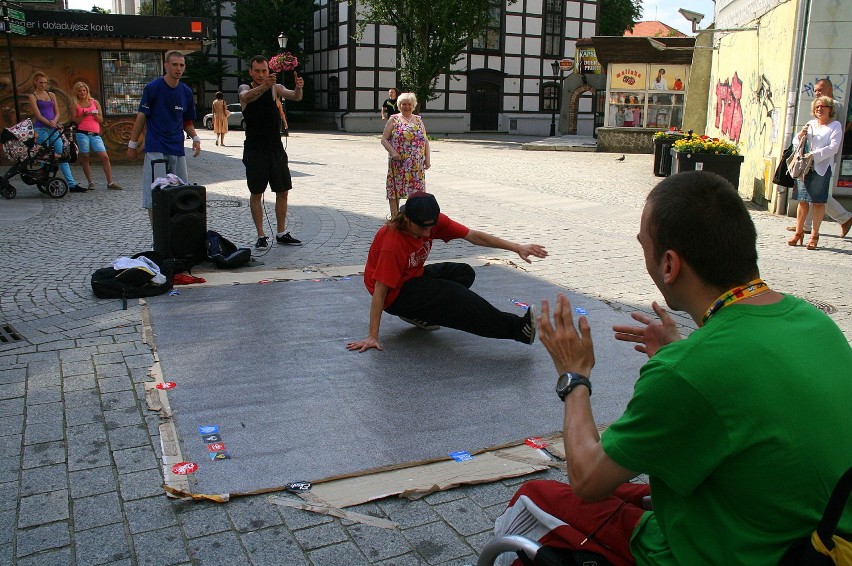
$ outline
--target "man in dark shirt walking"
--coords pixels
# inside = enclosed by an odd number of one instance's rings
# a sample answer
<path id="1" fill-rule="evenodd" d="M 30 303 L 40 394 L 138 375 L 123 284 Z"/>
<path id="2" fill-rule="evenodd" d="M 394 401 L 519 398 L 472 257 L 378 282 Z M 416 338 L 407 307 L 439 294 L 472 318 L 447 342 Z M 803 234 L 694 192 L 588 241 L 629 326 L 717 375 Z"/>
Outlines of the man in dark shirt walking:
<path id="1" fill-rule="evenodd" d="M 276 99 L 283 98 L 298 101 L 302 99 L 304 82 L 294 70 L 295 90 L 290 90 L 276 83 L 276 75 L 270 73 L 267 59 L 259 54 L 250 60 L 251 84 L 239 86 L 239 98 L 245 122 L 245 137 L 243 162 L 246 167 L 246 179 L 250 194 L 250 207 L 258 238 L 254 248 L 265 249 L 269 243 L 263 227 L 262 197 L 268 185 L 276 195 L 275 211 L 277 224 L 276 240 L 279 244 L 300 245 L 301 241 L 294 238 L 285 229 L 288 195 L 292 185 L 287 156 L 280 138 Z"/>

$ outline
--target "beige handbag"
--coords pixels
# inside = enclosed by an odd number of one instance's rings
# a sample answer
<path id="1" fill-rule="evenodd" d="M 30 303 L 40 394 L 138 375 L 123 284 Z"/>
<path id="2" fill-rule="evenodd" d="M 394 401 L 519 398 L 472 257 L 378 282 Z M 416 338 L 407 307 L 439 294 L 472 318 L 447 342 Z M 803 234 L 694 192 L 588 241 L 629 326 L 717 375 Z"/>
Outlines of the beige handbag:
<path id="1" fill-rule="evenodd" d="M 803 182 L 805 177 L 813 168 L 814 158 L 810 155 L 806 155 L 807 151 L 807 138 L 803 143 L 798 146 L 793 153 L 787 160 L 787 165 L 790 176 Z"/>

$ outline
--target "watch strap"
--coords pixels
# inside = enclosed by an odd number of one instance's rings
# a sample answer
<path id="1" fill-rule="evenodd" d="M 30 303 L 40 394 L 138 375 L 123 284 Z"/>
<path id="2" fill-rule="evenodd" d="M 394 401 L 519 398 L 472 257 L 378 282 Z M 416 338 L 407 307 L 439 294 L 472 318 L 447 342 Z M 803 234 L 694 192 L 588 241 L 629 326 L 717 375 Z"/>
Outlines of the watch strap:
<path id="1" fill-rule="evenodd" d="M 567 384 L 560 388 L 557 383 L 557 393 L 563 402 L 567 396 L 569 394 L 578 386 L 582 385 L 588 388 L 590 396 L 592 392 L 592 388 L 590 380 L 585 376 L 578 373 L 570 372 L 561 373 L 559 380 L 567 379 Z"/>

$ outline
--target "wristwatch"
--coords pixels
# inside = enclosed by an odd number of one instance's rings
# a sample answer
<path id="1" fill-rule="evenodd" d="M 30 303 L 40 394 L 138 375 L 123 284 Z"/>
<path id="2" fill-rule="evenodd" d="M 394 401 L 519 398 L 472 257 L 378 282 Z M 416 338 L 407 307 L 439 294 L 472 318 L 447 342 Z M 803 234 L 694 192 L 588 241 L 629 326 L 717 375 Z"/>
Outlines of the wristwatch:
<path id="1" fill-rule="evenodd" d="M 561 400 L 564 402 L 567 395 L 575 388 L 580 385 L 586 386 L 589 390 L 589 394 L 591 395 L 592 389 L 591 383 L 588 378 L 578 373 L 566 372 L 559 376 L 556 387 L 556 391 Z"/>

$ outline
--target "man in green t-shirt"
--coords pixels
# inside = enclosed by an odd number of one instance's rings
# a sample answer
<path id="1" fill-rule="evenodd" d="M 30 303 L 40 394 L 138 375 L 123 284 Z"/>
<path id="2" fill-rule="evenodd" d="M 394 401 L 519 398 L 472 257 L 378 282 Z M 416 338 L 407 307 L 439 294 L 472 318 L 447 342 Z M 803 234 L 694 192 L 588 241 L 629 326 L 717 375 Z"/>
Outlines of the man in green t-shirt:
<path id="1" fill-rule="evenodd" d="M 548 545 L 601 552 L 615 564 L 776 564 L 790 544 L 814 530 L 836 482 L 852 464 L 852 378 L 852 349 L 841 331 L 828 316 L 798 298 L 774 291 L 759 278 L 755 227 L 742 201 L 727 181 L 712 173 L 692 171 L 668 177 L 648 194 L 638 233 L 647 271 L 670 308 L 687 312 L 700 327 L 683 340 L 672 317 L 655 302 L 651 305 L 659 321 L 641 312 L 631 315 L 640 325 L 614 326 L 616 339 L 632 343 L 650 359 L 643 367 L 624 414 L 600 436 L 591 410 L 592 370 L 595 360 L 589 324 L 581 315 L 575 329 L 571 305 L 565 296 L 559 294 L 553 312 L 543 300 L 538 334 L 555 363 L 558 393 L 565 403 L 563 435 L 570 487 L 561 482 L 539 481 L 525 483 L 497 523 L 497 533 L 508 532 L 525 517 L 534 516 L 541 528 L 523 530 Z M 648 474 L 654 510 L 642 505 L 642 486 L 624 484 L 642 474 Z M 848 513 L 839 530 L 852 533 L 852 517 Z"/>

